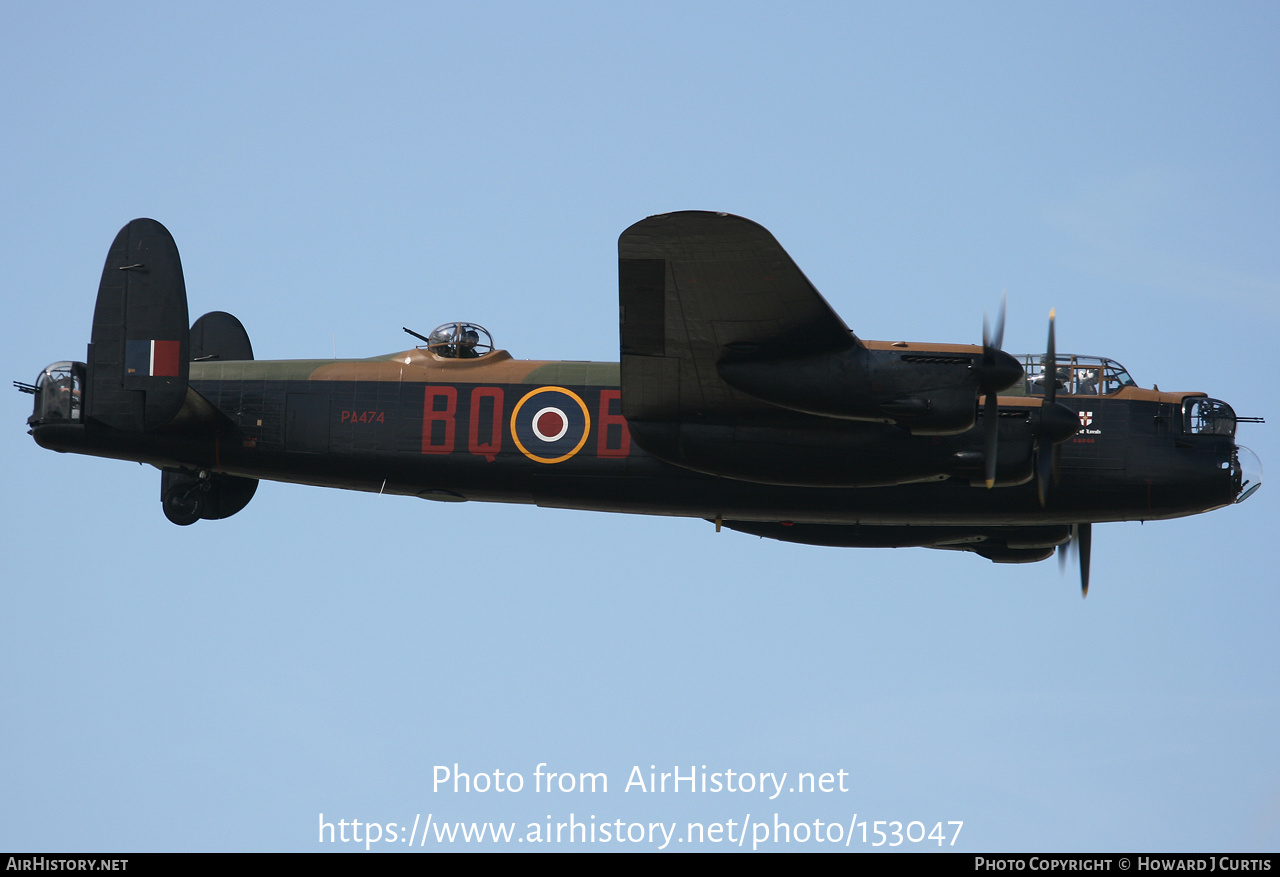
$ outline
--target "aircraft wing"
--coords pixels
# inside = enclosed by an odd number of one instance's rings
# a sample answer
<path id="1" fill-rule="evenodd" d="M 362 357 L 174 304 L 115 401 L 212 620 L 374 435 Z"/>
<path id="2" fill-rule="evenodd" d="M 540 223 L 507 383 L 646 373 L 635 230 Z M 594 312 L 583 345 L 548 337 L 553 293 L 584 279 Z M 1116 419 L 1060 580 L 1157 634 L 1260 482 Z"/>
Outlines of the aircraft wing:
<path id="1" fill-rule="evenodd" d="M 648 217 L 625 230 L 619 240 L 622 407 L 628 420 L 678 422 L 733 419 L 755 412 L 779 413 L 779 408 L 734 389 L 721 378 L 718 366 L 726 361 L 783 359 L 842 351 L 861 344 L 767 229 L 735 215 L 703 211 L 684 211 Z"/>

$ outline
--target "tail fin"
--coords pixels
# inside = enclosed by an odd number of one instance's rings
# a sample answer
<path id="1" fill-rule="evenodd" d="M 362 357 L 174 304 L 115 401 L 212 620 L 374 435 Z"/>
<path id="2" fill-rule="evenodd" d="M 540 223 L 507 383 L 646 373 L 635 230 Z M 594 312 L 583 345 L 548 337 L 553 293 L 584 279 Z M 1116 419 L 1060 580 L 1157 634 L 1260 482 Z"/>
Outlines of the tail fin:
<path id="1" fill-rule="evenodd" d="M 135 431 L 153 430 L 169 422 L 181 409 L 187 390 L 189 370 L 188 314 L 184 280 L 176 244 L 165 227 L 152 219 L 136 219 L 121 229 L 110 248 L 100 283 L 88 353 L 86 415 L 114 428 Z"/>
<path id="2" fill-rule="evenodd" d="M 215 311 L 203 315 L 192 325 L 190 335 L 190 358 L 192 362 L 215 360 L 253 360 L 252 347 L 246 330 L 237 318 L 227 312 Z"/>

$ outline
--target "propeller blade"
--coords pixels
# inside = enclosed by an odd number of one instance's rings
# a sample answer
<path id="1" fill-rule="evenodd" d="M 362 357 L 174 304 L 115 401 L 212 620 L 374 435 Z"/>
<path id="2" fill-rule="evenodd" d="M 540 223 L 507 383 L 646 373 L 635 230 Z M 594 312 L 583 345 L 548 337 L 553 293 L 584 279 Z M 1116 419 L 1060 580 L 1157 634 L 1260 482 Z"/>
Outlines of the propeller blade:
<path id="1" fill-rule="evenodd" d="M 994 487 L 997 470 L 997 459 L 999 440 L 999 420 L 998 391 L 1009 386 L 1020 377 L 1021 368 L 1011 369 L 1008 355 L 1003 355 L 1002 347 L 1007 301 L 1007 292 L 1002 292 L 1002 302 L 997 318 L 994 332 L 990 331 L 986 313 L 983 318 L 983 370 L 979 386 L 986 391 L 984 407 L 984 473 L 986 488 Z"/>
<path id="2" fill-rule="evenodd" d="M 977 375 L 978 393 L 984 395 L 993 394 L 1012 386 L 1025 376 L 1020 361 L 1002 350 L 1006 306 L 1006 302 L 1002 297 L 1002 304 L 993 332 L 985 312 L 983 320 L 983 354 Z"/>
<path id="3" fill-rule="evenodd" d="M 1069 540 L 1058 546 L 1058 558 L 1060 573 L 1064 573 L 1068 564 L 1069 555 L 1074 554 L 1078 556 L 1081 582 L 1082 598 L 1087 597 L 1089 586 L 1091 546 L 1091 524 L 1087 523 L 1071 524 Z"/>
<path id="4" fill-rule="evenodd" d="M 1041 376 L 1041 380 L 1044 391 L 1042 406 L 1047 408 L 1053 405 L 1056 400 L 1057 374 L 1056 359 L 1055 332 L 1054 328 L 1055 318 L 1055 310 L 1051 309 L 1049 317 L 1049 329 L 1046 354 Z"/>
<path id="5" fill-rule="evenodd" d="M 1080 570 L 1082 594 L 1082 598 L 1088 597 L 1091 547 L 1091 523 L 1080 523 L 1077 528 L 1078 550 L 1080 562 Z"/>
<path id="6" fill-rule="evenodd" d="M 995 484 L 997 465 L 997 455 L 999 440 L 999 419 L 998 398 L 994 392 L 986 396 L 984 412 L 985 446 L 984 450 L 985 482 L 987 488 L 991 489 Z"/>
<path id="7" fill-rule="evenodd" d="M 1049 446 L 1047 440 L 1042 438 L 1036 453 L 1036 481 L 1039 503 L 1042 508 L 1046 505 L 1048 489 L 1052 478 L 1055 465 L 1054 457 L 1055 446 Z"/>
<path id="8" fill-rule="evenodd" d="M 1042 361 L 1040 380 L 1043 392 L 1041 411 L 1041 432 L 1037 439 L 1038 444 L 1036 456 L 1036 478 L 1038 498 L 1041 508 L 1045 506 L 1050 481 L 1057 467 L 1057 447 L 1050 437 L 1047 427 L 1053 416 L 1051 412 L 1056 404 L 1057 375 L 1055 333 L 1055 310 L 1051 309 L 1049 317 L 1049 327 L 1046 352 Z"/>
<path id="9" fill-rule="evenodd" d="M 986 315 L 984 311 L 983 342 L 984 348 L 990 350 L 998 350 L 1002 348 L 1002 344 L 1007 303 L 1007 292 L 1002 292 L 1002 303 L 998 316 L 994 333 L 989 333 Z"/>

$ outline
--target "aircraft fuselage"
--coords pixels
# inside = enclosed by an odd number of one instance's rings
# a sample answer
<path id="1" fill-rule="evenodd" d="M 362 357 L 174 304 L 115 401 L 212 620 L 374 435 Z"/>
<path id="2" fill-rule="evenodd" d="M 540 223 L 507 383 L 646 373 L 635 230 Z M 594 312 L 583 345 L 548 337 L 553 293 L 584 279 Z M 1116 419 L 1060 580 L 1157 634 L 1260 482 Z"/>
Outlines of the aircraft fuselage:
<path id="1" fill-rule="evenodd" d="M 811 487 L 706 475 L 664 462 L 639 447 L 621 413 L 616 363 L 516 361 L 500 351 L 482 360 L 448 362 L 419 349 L 371 360 L 246 361 L 191 364 L 189 403 L 170 428 L 143 433 L 59 420 L 31 424 L 36 442 L 55 450 L 140 461 L 165 469 L 200 469 L 252 478 L 438 499 L 530 503 L 551 507 L 767 522 L 904 525 L 1019 525 L 1159 519 L 1198 513 L 1233 503 L 1240 485 L 1234 440 L 1228 435 L 1190 434 L 1182 427 L 1181 395 L 1143 391 L 1115 397 L 1059 398 L 1081 416 L 1081 429 L 1061 446 L 1059 472 L 1050 503 L 1041 509 L 1032 484 L 986 490 L 953 473 L 956 458 L 981 447 L 981 428 L 953 436 L 913 436 L 893 425 L 813 418 L 813 424 L 753 427 L 767 438 L 759 453 L 790 455 L 815 471 L 859 471 L 889 483 L 865 487 Z M 750 448 L 752 429 L 708 425 Z M 1002 414 L 1017 412 L 1022 399 L 1002 396 Z M 1016 442 L 1002 457 L 1016 460 Z"/>

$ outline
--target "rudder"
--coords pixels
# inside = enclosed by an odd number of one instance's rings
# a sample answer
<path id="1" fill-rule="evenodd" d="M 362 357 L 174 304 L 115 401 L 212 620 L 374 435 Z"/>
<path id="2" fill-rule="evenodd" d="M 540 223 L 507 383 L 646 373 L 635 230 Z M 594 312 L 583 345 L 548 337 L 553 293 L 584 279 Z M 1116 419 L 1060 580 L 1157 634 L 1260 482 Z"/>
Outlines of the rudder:
<path id="1" fill-rule="evenodd" d="M 150 219 L 135 219 L 122 228 L 111 245 L 101 278 L 87 358 L 88 363 L 86 416 L 114 428 L 135 431 L 151 431 L 169 422 L 181 409 L 187 390 L 189 371 L 189 331 L 185 286 L 177 245 L 164 225 Z"/>

